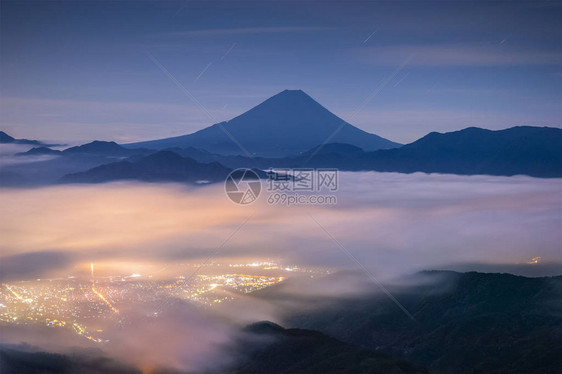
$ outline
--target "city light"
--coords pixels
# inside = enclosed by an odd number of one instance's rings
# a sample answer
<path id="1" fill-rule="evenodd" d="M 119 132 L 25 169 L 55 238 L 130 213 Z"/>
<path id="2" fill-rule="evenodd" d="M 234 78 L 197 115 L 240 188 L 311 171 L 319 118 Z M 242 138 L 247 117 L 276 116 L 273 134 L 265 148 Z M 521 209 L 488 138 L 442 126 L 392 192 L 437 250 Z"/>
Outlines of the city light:
<path id="1" fill-rule="evenodd" d="M 2 284 L 0 291 L 0 322 L 20 325 L 39 324 L 54 328 L 68 329 L 78 335 L 93 342 L 100 343 L 108 341 L 104 336 L 110 328 L 126 321 L 127 317 L 126 313 L 121 313 L 117 306 L 138 303 L 144 304 L 153 318 L 160 318 L 160 305 L 170 300 L 184 300 L 206 308 L 211 308 L 235 300 L 238 295 L 246 294 L 275 285 L 287 279 L 287 274 L 294 276 L 304 276 L 325 275 L 329 273 L 329 269 L 285 266 L 269 261 L 254 261 L 249 263 L 221 264 L 186 264 L 183 271 L 166 279 L 156 279 L 136 273 L 129 275 L 113 275 L 101 277 L 94 274 L 94 263 L 90 263 L 90 279 L 73 276 L 69 276 L 55 279 L 40 279 Z M 194 268 L 198 268 L 198 274 L 190 274 Z M 101 324 L 108 328 L 100 328 Z"/>

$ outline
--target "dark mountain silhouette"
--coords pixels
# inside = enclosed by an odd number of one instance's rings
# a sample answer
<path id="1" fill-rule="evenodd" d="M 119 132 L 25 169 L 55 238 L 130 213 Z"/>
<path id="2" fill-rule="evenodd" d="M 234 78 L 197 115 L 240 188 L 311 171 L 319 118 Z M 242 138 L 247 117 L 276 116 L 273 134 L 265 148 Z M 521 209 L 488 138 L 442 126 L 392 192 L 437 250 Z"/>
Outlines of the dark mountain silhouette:
<path id="1" fill-rule="evenodd" d="M 386 285 L 392 294 L 413 316 L 415 320 L 410 319 L 384 294 L 373 284 L 373 294 L 345 298 L 337 302 L 330 300 L 330 306 L 314 309 L 289 317 L 284 323 L 295 327 L 317 330 L 342 341 L 421 363 L 434 373 L 549 373 L 562 372 L 562 276 L 552 277 L 532 278 L 503 274 L 469 272 L 463 273 L 434 271 L 419 273 L 397 285 Z M 287 304 L 286 284 L 269 288 L 253 295 L 273 301 L 278 300 Z"/>
<path id="2" fill-rule="evenodd" d="M 562 177 L 562 129 L 556 128 L 522 126 L 495 131 L 472 127 L 462 130 L 443 134 L 434 132 L 429 134 L 422 138 L 397 150 L 392 150 L 367 153 L 364 166 L 372 170 L 384 171 L 411 172 L 420 171 L 429 173 L 434 172 L 440 173 L 471 174 L 511 175 L 522 174 L 540 177 Z"/>
<path id="3" fill-rule="evenodd" d="M 19 186 L 46 185 L 57 183 L 64 175 L 82 172 L 98 166 L 133 157 L 142 157 L 156 152 L 152 150 L 140 149 L 126 149 L 113 142 L 95 141 L 84 145 L 68 148 L 61 152 L 53 150 L 47 147 L 36 147 L 26 152 L 20 153 L 16 156 L 61 155 L 48 160 L 34 160 L 30 158 L 30 162 L 17 163 L 0 166 L 0 185 Z"/>
<path id="4" fill-rule="evenodd" d="M 63 183 L 100 183 L 119 180 L 136 180 L 152 182 L 165 182 L 169 181 L 195 183 L 200 182 L 210 183 L 224 180 L 231 170 L 218 163 L 214 163 L 204 164 L 190 158 L 185 158 L 172 152 L 162 151 L 147 156 L 135 161 L 128 160 L 106 164 L 96 167 L 84 172 L 65 175 L 60 181 Z"/>
<path id="5" fill-rule="evenodd" d="M 199 161 L 210 162 L 222 157 L 221 155 L 211 153 L 207 151 L 195 148 L 194 147 L 182 148 L 174 147 L 176 148 L 168 148 L 163 151 L 168 151 L 176 153 L 184 157 L 189 157 L 195 159 Z"/>
<path id="6" fill-rule="evenodd" d="M 355 145 L 369 151 L 399 147 L 399 144 L 361 130 L 349 124 L 329 111 L 301 90 L 285 90 L 232 120 L 216 124 L 191 134 L 172 138 L 129 144 L 128 147 L 141 147 L 157 149 L 194 147 L 218 154 L 248 155 L 237 146 L 230 135 L 237 141 L 253 156 L 279 157 L 298 154 L 326 141 L 330 143 L 345 143 Z"/>
<path id="7" fill-rule="evenodd" d="M 346 171 L 375 171 L 409 173 L 418 172 L 469 175 L 479 174 L 508 176 L 521 174 L 536 177 L 562 177 L 562 129 L 524 126 L 494 131 L 474 127 L 448 133 L 432 133 L 410 144 L 394 149 L 366 152 L 359 147 L 350 144 L 334 143 L 313 147 L 295 156 L 282 158 L 246 157 L 239 155 L 220 155 L 192 147 L 184 148 L 171 148 L 166 150 L 202 163 L 219 163 L 228 168 L 251 168 L 255 169 L 312 167 L 319 168 L 336 168 Z M 80 172 L 121 159 L 127 158 L 127 162 L 134 163 L 157 151 L 146 149 L 127 149 L 113 142 L 95 142 L 62 151 L 62 157 L 47 161 L 8 165 L 0 168 L 0 185 L 28 185 L 53 183 L 67 174 Z M 106 175 L 107 180 L 118 178 L 118 174 Z M 29 152 L 49 152 L 45 149 Z M 82 182 L 86 183 L 89 179 L 84 177 Z M 176 175 L 169 179 L 175 181 Z M 168 164 L 168 169 L 175 167 Z"/>
<path id="8" fill-rule="evenodd" d="M 16 139 L 9 135 L 3 131 L 0 131 L 0 144 L 18 144 L 39 145 L 44 145 L 43 143 L 36 140 L 20 139 Z"/>
<path id="9" fill-rule="evenodd" d="M 280 373 L 313 374 L 378 373 L 382 374 L 393 373 L 427 373 L 426 369 L 407 360 L 376 352 L 345 343 L 315 331 L 299 329 L 286 329 L 270 322 L 260 322 L 244 327 L 235 343 L 224 348 L 216 358 L 229 363 L 228 367 L 223 367 L 216 372 L 210 369 L 199 371 L 188 371 L 192 373 L 221 374 L 226 373 L 237 374 Z M 85 373 L 94 374 L 114 374 L 142 373 L 140 369 L 107 356 L 99 349 L 80 349 L 76 348 L 65 354 L 47 352 L 25 344 L 19 345 L 0 345 L 0 367 L 3 374 Z M 154 373 L 184 374 L 187 372 L 167 367 L 156 367 Z"/>
<path id="10" fill-rule="evenodd" d="M 114 142 L 98 141 L 95 141 L 82 145 L 68 148 L 63 151 L 63 155 L 90 154 L 108 156 L 120 156 L 124 157 L 139 154 L 148 154 L 155 152 L 150 150 L 144 149 L 137 149 L 139 148 L 130 149 L 123 147 Z"/>
<path id="11" fill-rule="evenodd" d="M 61 151 L 50 149 L 52 148 L 46 147 L 35 147 L 25 152 L 21 152 L 16 154 L 16 156 L 29 156 L 48 155 L 61 155 L 62 153 Z"/>
<path id="12" fill-rule="evenodd" d="M 0 143 L 11 143 L 15 141 L 16 139 L 10 136 L 6 133 L 2 131 L 0 131 Z"/>
<path id="13" fill-rule="evenodd" d="M 361 148 L 353 145 L 342 143 L 332 143 L 321 146 L 320 145 L 309 150 L 303 153 L 300 157 L 303 158 L 308 158 L 316 156 L 333 154 L 342 155 L 356 155 L 364 153 L 364 150 Z"/>
<path id="14" fill-rule="evenodd" d="M 425 368 L 407 361 L 341 342 L 316 331 L 300 329 L 287 329 L 270 322 L 261 322 L 246 327 L 244 336 L 237 341 L 228 356 L 238 357 L 233 367 L 221 372 L 235 373 L 239 374 L 248 373 L 268 373 L 272 374 L 291 373 L 309 373 L 313 374 L 348 373 L 428 373 Z"/>
<path id="15" fill-rule="evenodd" d="M 365 152 L 358 147 L 347 144 L 329 144 L 315 147 L 295 157 L 274 158 L 245 158 L 241 156 L 221 156 L 215 155 L 212 159 L 232 168 L 252 166 L 261 168 L 280 167 L 328 167 L 351 171 L 376 171 L 410 173 L 414 172 L 441 173 L 468 175 L 480 174 L 509 176 L 520 174 L 538 177 L 562 177 L 562 129 L 554 128 L 524 126 L 495 131 L 471 127 L 463 130 L 447 133 L 431 133 L 414 142 L 395 149 Z M 204 155 L 205 159 L 210 159 L 209 155 Z"/>

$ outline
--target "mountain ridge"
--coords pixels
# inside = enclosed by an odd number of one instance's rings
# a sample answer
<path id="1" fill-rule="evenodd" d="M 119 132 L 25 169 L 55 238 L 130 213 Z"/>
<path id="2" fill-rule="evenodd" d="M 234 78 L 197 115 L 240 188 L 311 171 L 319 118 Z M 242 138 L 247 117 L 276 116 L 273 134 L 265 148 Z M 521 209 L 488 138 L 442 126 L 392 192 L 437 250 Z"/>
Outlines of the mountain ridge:
<path id="1" fill-rule="evenodd" d="M 213 160 L 231 168 L 250 167 L 271 168 L 330 167 L 345 171 L 370 171 L 412 173 L 416 172 L 467 175 L 496 175 L 501 176 L 524 175 L 545 178 L 553 178 L 562 177 L 562 129 L 550 127 L 518 126 L 500 130 L 491 130 L 472 127 L 452 132 L 442 133 L 432 132 L 414 142 L 395 149 L 366 152 L 360 148 L 349 144 L 335 143 L 316 146 L 296 156 L 281 158 L 246 158 L 242 156 L 225 156 L 191 152 L 189 154 L 206 161 Z M 175 152 L 183 153 L 180 149 Z"/>
<path id="2" fill-rule="evenodd" d="M 373 284 L 374 290 L 361 296 L 344 296 L 337 300 L 330 299 L 325 307 L 314 310 L 303 308 L 294 314 L 287 316 L 281 323 L 292 327 L 319 331 L 343 342 L 416 362 L 426 366 L 430 372 L 447 374 L 452 373 L 558 373 L 562 367 L 562 347 L 560 343 L 562 315 L 562 276 L 534 277 L 517 276 L 505 273 L 460 272 L 433 270 L 413 274 L 390 284 L 385 284 L 386 288 L 416 320 L 409 319 L 383 292 L 378 292 Z M 286 302 L 287 289 L 293 289 L 299 285 L 280 284 L 257 292 L 252 296 L 272 302 Z M 344 275 L 336 273 L 330 276 L 339 282 L 345 282 Z M 356 273 L 345 276 L 360 276 Z"/>
<path id="3" fill-rule="evenodd" d="M 266 170 L 270 168 L 337 168 L 342 171 L 366 171 L 412 173 L 419 172 L 464 175 L 493 175 L 502 176 L 525 175 L 542 178 L 562 178 L 562 129 L 549 127 L 518 126 L 500 130 L 491 130 L 472 127 L 448 133 L 432 132 L 414 142 L 395 149 L 367 152 L 356 146 L 340 143 L 318 144 L 297 155 L 281 158 L 226 156 L 191 147 L 187 148 L 169 148 L 164 151 L 170 151 L 206 164 L 217 162 L 229 169 L 248 168 Z M 51 160 L 8 165 L 0 168 L 0 185 L 52 184 L 70 174 L 83 174 L 94 168 L 124 160 L 133 163 L 160 151 L 138 148 L 125 148 L 115 143 L 98 141 L 66 149 L 60 153 L 43 149 L 36 149 L 22 155 L 43 154 L 61 155 Z M 117 173 L 107 175 L 106 181 L 123 179 Z M 164 181 L 179 181 L 174 177 Z"/>
<path id="4" fill-rule="evenodd" d="M 4 131 L 0 131 L 0 144 L 19 144 L 26 145 L 47 146 L 53 146 L 58 144 L 47 144 L 37 140 L 21 139 L 17 139 L 9 135 L 5 132 Z"/>
<path id="5" fill-rule="evenodd" d="M 101 183 L 120 180 L 136 180 L 148 182 L 169 182 L 210 183 L 224 180 L 231 170 L 216 162 L 206 163 L 201 163 L 191 158 L 181 156 L 175 153 L 167 151 L 160 151 L 141 158 L 137 160 L 125 160 L 102 165 L 83 172 L 68 174 L 60 179 L 60 183 Z"/>

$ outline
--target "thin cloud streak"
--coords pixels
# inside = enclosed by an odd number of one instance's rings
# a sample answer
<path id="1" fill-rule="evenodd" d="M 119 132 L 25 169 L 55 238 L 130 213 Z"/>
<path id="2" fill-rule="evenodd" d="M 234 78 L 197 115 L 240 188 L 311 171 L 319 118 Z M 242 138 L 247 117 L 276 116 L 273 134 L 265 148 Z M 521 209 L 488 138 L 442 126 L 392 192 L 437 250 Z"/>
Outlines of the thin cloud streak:
<path id="1" fill-rule="evenodd" d="M 416 57 L 410 62 L 411 66 L 427 67 L 448 66 L 460 67 L 505 66 L 550 65 L 554 66 L 559 65 L 562 58 L 562 53 L 556 50 L 530 49 L 525 50 L 509 48 L 505 46 L 491 45 L 459 44 L 445 44 L 425 45 L 416 44 L 412 45 L 402 45 L 371 47 L 356 49 L 354 53 L 359 60 L 379 66 L 389 66 L 394 65 L 406 56 L 413 53 Z"/>
<path id="2" fill-rule="evenodd" d="M 289 33 L 312 32 L 326 31 L 332 29 L 328 27 L 293 26 L 292 26 L 283 26 L 279 27 L 253 27 L 231 28 L 220 28 L 208 29 L 190 30 L 167 33 L 160 35 L 169 36 L 178 36 L 182 37 L 201 36 L 220 36 L 236 34 L 236 35 L 270 33 Z"/>
<path id="3" fill-rule="evenodd" d="M 211 66 L 213 63 L 214 62 L 209 62 L 206 66 L 199 74 L 195 79 L 195 82 L 197 82 L 205 73 Z"/>
<path id="4" fill-rule="evenodd" d="M 221 58 L 220 60 L 222 60 L 235 48 L 237 43 L 233 43 L 233 44 L 226 52 Z"/>
<path id="5" fill-rule="evenodd" d="M 379 28 L 375 29 L 375 31 L 370 34 L 363 42 L 363 44 L 365 44 L 377 33 L 379 29 L 377 29 Z"/>

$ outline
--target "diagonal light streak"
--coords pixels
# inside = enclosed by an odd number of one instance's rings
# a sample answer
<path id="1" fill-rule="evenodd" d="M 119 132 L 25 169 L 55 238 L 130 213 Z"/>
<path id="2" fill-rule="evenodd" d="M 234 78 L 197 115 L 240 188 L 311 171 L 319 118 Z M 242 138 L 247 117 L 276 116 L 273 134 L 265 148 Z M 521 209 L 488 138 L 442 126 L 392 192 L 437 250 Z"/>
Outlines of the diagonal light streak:
<path id="1" fill-rule="evenodd" d="M 237 44 L 236 41 L 226 52 L 220 59 L 221 61 L 234 49 Z"/>
<path id="2" fill-rule="evenodd" d="M 209 62 L 206 66 L 200 73 L 196 78 L 195 81 L 196 83 L 210 67 L 213 63 L 214 62 Z"/>
<path id="3" fill-rule="evenodd" d="M 364 41 L 363 44 L 367 43 L 370 38 L 371 40 L 371 36 L 372 37 L 378 32 L 379 28 L 376 28 L 378 29 L 374 29 L 376 30 L 368 36 Z"/>

